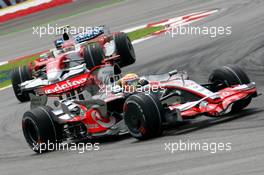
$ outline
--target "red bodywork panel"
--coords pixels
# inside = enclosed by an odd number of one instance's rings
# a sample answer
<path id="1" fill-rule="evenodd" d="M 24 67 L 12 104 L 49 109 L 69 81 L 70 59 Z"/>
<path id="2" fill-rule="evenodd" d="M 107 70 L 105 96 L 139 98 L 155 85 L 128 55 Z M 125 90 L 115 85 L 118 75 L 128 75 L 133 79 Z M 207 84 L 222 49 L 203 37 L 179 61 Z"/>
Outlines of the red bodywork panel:
<path id="1" fill-rule="evenodd" d="M 79 75 L 75 77 L 71 78 L 70 78 L 67 80 L 63 81 L 53 84 L 41 87 L 40 90 L 42 92 L 47 95 L 58 95 L 63 93 L 68 92 L 74 89 L 76 89 L 85 85 L 89 77 L 89 73 L 84 74 L 80 75 Z"/>
<path id="2" fill-rule="evenodd" d="M 30 64 L 29 66 L 31 70 L 35 70 L 35 71 L 39 70 L 44 67 L 50 62 L 58 58 L 50 57 L 48 59 L 38 58 L 31 63 Z M 109 35 L 104 35 L 104 34 L 99 36 L 95 38 L 85 42 L 87 44 L 91 43 L 95 43 L 96 42 L 100 44 L 102 48 L 104 47 L 105 43 L 106 43 L 112 40 L 114 35 L 118 33 L 119 32 L 114 32 Z M 69 41 L 62 47 L 67 47 L 69 45 L 75 44 L 71 41 Z M 79 57 L 83 57 L 83 47 L 81 47 L 79 55 L 81 56 Z M 65 56 L 68 54 L 61 54 Z"/>
<path id="3" fill-rule="evenodd" d="M 205 113 L 209 115 L 210 116 L 218 116 L 225 112 L 230 106 L 232 104 L 236 101 L 238 101 L 246 98 L 254 94 L 256 94 L 257 90 L 255 87 L 247 90 L 233 90 L 233 89 L 229 87 L 219 91 L 219 98 L 213 99 L 209 98 L 202 100 L 205 101 L 202 106 L 201 103 L 181 112 L 181 115 L 183 119 L 187 119 L 192 118 L 198 115 L 205 114 Z M 172 110 L 176 109 L 182 105 L 183 104 L 177 104 L 169 106 L 170 110 Z"/>
<path id="4" fill-rule="evenodd" d="M 76 76 L 63 81 L 41 87 L 40 87 L 39 91 L 49 96 L 49 95 L 53 96 L 60 95 L 62 94 L 78 88 L 83 87 L 87 85 L 87 83 L 94 83 L 91 81 L 95 81 L 96 79 L 92 73 L 97 69 L 99 69 L 105 66 L 109 66 L 111 64 L 107 64 L 103 65 L 97 66 L 90 70 L 90 72 L 82 74 Z"/>
<path id="5" fill-rule="evenodd" d="M 115 124 L 117 123 L 117 119 L 111 116 L 107 118 L 103 118 L 99 110 L 93 109 L 93 108 L 88 110 L 85 106 L 80 106 L 84 112 L 85 111 L 86 111 L 84 115 L 85 116 L 76 116 L 69 120 L 66 120 L 67 123 L 76 122 L 80 121 L 85 125 L 87 129 L 87 133 L 93 134 L 97 133 L 103 133 L 105 132 Z"/>

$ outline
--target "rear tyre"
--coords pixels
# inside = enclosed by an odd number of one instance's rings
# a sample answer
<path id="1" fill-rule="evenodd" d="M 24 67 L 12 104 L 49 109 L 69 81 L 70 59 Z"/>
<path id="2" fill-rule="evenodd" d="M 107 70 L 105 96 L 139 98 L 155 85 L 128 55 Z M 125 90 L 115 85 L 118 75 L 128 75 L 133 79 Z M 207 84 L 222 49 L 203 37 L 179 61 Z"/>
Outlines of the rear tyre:
<path id="1" fill-rule="evenodd" d="M 26 102 L 30 100 L 29 93 L 33 93 L 34 92 L 25 91 L 21 91 L 21 87 L 20 89 L 19 85 L 24 82 L 32 79 L 31 71 L 30 70 L 28 66 L 22 66 L 24 67 L 19 67 L 14 69 L 11 74 L 11 80 L 13 88 L 14 93 L 17 99 L 21 102 Z"/>
<path id="2" fill-rule="evenodd" d="M 214 84 L 213 89 L 214 92 L 218 91 L 227 87 L 230 87 L 236 85 L 248 84 L 251 82 L 249 78 L 245 72 L 239 67 L 235 65 L 228 65 L 221 68 L 214 70 L 212 74 L 209 77 L 209 82 Z M 248 97 L 248 98 L 235 102 L 232 108 L 231 112 L 236 112 L 240 111 L 249 105 L 252 99 L 252 97 Z"/>
<path id="3" fill-rule="evenodd" d="M 162 133 L 162 126 L 163 108 L 161 103 L 158 98 L 154 95 L 152 94 L 148 94 L 140 93 L 131 96 L 127 99 L 124 105 L 124 117 L 125 123 L 127 126 L 132 136 L 140 140 L 143 140 L 152 138 L 160 136 Z"/>
<path id="4" fill-rule="evenodd" d="M 120 62 L 119 60 L 118 64 L 121 68 L 132 64 L 135 63 L 136 59 L 135 52 L 132 44 L 129 38 L 126 33 L 120 32 L 122 33 L 116 33 L 118 34 L 114 35 L 114 39 L 117 51 L 117 55 L 118 53 L 121 57 Z"/>
<path id="5" fill-rule="evenodd" d="M 98 43 L 95 43 L 87 45 L 84 49 L 84 58 L 86 65 L 87 69 L 89 69 L 89 70 L 95 67 L 96 66 L 98 66 L 102 64 L 102 62 L 104 59 L 105 58 L 103 49 L 101 47 Z"/>
<path id="6" fill-rule="evenodd" d="M 54 117 L 50 107 L 39 107 L 29 111 L 28 111 L 23 115 L 22 124 L 23 133 L 26 140 L 32 150 L 38 153 L 41 153 L 54 150 L 56 149 L 58 143 L 62 141 L 62 126 L 55 122 L 53 118 Z"/>

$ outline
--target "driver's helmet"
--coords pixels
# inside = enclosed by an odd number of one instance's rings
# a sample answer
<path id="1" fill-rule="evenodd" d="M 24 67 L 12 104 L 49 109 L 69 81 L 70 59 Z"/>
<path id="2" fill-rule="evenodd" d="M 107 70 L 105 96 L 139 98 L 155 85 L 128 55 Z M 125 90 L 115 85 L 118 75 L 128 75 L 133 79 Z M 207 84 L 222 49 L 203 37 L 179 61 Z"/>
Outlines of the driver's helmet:
<path id="1" fill-rule="evenodd" d="M 139 76 L 137 74 L 133 73 L 129 73 L 127 74 L 122 78 L 119 80 L 119 85 L 127 91 L 130 92 L 134 92 L 138 86 L 139 80 Z"/>

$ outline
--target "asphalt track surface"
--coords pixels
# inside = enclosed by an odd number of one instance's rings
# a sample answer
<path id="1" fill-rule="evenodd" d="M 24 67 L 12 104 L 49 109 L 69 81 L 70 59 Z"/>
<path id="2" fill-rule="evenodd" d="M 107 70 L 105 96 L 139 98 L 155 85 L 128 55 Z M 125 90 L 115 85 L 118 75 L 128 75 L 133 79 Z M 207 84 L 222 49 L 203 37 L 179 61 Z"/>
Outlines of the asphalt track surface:
<path id="1" fill-rule="evenodd" d="M 262 96 L 255 99 L 247 109 L 236 115 L 227 116 L 217 120 L 201 120 L 192 125 L 188 125 L 180 129 L 172 129 L 164 133 L 163 137 L 143 142 L 139 142 L 130 137 L 120 138 L 113 141 L 103 141 L 98 152 L 94 151 L 81 154 L 70 151 L 59 151 L 41 155 L 36 155 L 29 149 L 24 140 L 21 129 L 21 116 L 29 108 L 29 104 L 18 104 L 12 93 L 11 88 L 0 92 L 1 99 L 0 134 L 0 169 L 1 175 L 8 174 L 110 174 L 118 175 L 131 174 L 175 174 L 218 175 L 227 174 L 231 175 L 252 174 L 263 174 L 264 170 L 263 164 L 264 128 L 263 111 L 264 101 Z M 232 26 L 232 35 L 213 38 L 206 36 L 178 36 L 174 38 L 167 36 L 161 36 L 135 45 L 138 60 L 136 64 L 126 69 L 128 71 L 134 71 L 142 73 L 162 73 L 176 68 L 188 70 L 192 79 L 199 81 L 207 81 L 208 74 L 216 67 L 232 63 L 240 65 L 250 75 L 251 79 L 257 83 L 259 91 L 262 92 L 264 85 L 263 77 L 264 73 L 263 49 L 264 39 L 264 2 L 260 0 L 218 0 L 202 1 L 145 0 L 143 1 L 130 1 L 116 5 L 111 8 L 102 9 L 96 14 L 92 14 L 88 17 L 81 16 L 73 23 L 80 24 L 88 20 L 92 24 L 108 22 L 115 29 L 122 29 L 152 20 L 182 15 L 197 11 L 217 8 L 221 11 L 206 19 L 195 23 L 196 26 L 206 25 L 215 26 Z M 172 154 L 164 150 L 164 143 L 171 142 L 180 142 L 189 140 L 193 142 L 211 142 L 224 143 L 231 142 L 232 150 L 228 152 L 222 151 L 215 154 L 204 151 L 182 151 Z M 19 51 L 31 48 L 32 44 L 44 46 L 46 42 L 41 43 L 31 38 L 21 46 Z M 12 36 L 5 46 L 19 45 Z M 25 38 L 31 34 L 23 31 L 23 35 L 16 34 L 16 37 Z"/>

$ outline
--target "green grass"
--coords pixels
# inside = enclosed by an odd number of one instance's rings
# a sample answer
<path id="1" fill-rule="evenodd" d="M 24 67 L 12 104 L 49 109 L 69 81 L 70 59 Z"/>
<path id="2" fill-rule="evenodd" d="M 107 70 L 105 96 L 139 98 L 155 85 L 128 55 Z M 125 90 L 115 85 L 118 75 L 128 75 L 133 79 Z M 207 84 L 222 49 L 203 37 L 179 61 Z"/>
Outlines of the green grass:
<path id="1" fill-rule="evenodd" d="M 129 33 L 128 34 L 129 37 L 132 41 L 135 40 L 139 39 L 145 36 L 147 36 L 151 34 L 161 30 L 165 28 L 162 26 L 156 26 L 158 27 L 153 27 L 140 29 Z"/>
<path id="2" fill-rule="evenodd" d="M 6 71 L 14 69 L 16 67 L 17 67 L 29 64 L 31 62 L 40 56 L 38 55 L 34 55 L 36 56 L 25 57 L 24 59 L 11 61 L 10 63 L 3 65 L 0 66 L 0 76 L 1 78 L 1 73 L 2 71 Z"/>
<path id="3" fill-rule="evenodd" d="M 10 72 L 15 68 L 21 66 L 27 65 L 34 60 L 40 56 L 38 55 L 33 55 L 35 56 L 26 57 L 22 59 L 12 61 L 7 64 L 0 66 L 0 88 L 8 86 L 11 83 L 10 78 Z M 147 36 L 163 29 L 162 25 L 157 27 L 153 27 L 140 29 L 132 32 L 128 33 L 128 35 L 131 40 L 131 41 L 139 39 Z"/>
<path id="4" fill-rule="evenodd" d="M 6 78 L 5 77 L 5 75 L 4 74 L 0 74 L 0 79 Z"/>
<path id="5" fill-rule="evenodd" d="M 0 83 L 0 88 L 3 88 L 9 86 L 11 84 L 11 80 L 7 80 Z"/>
<path id="6" fill-rule="evenodd" d="M 15 61 L 13 61 L 7 64 L 0 66 L 0 88 L 6 87 L 7 86 L 11 84 L 10 78 L 10 74 L 12 70 L 16 67 L 17 67 L 29 64 L 31 62 L 36 59 L 39 55 L 34 56 L 28 57 L 27 58 Z"/>

